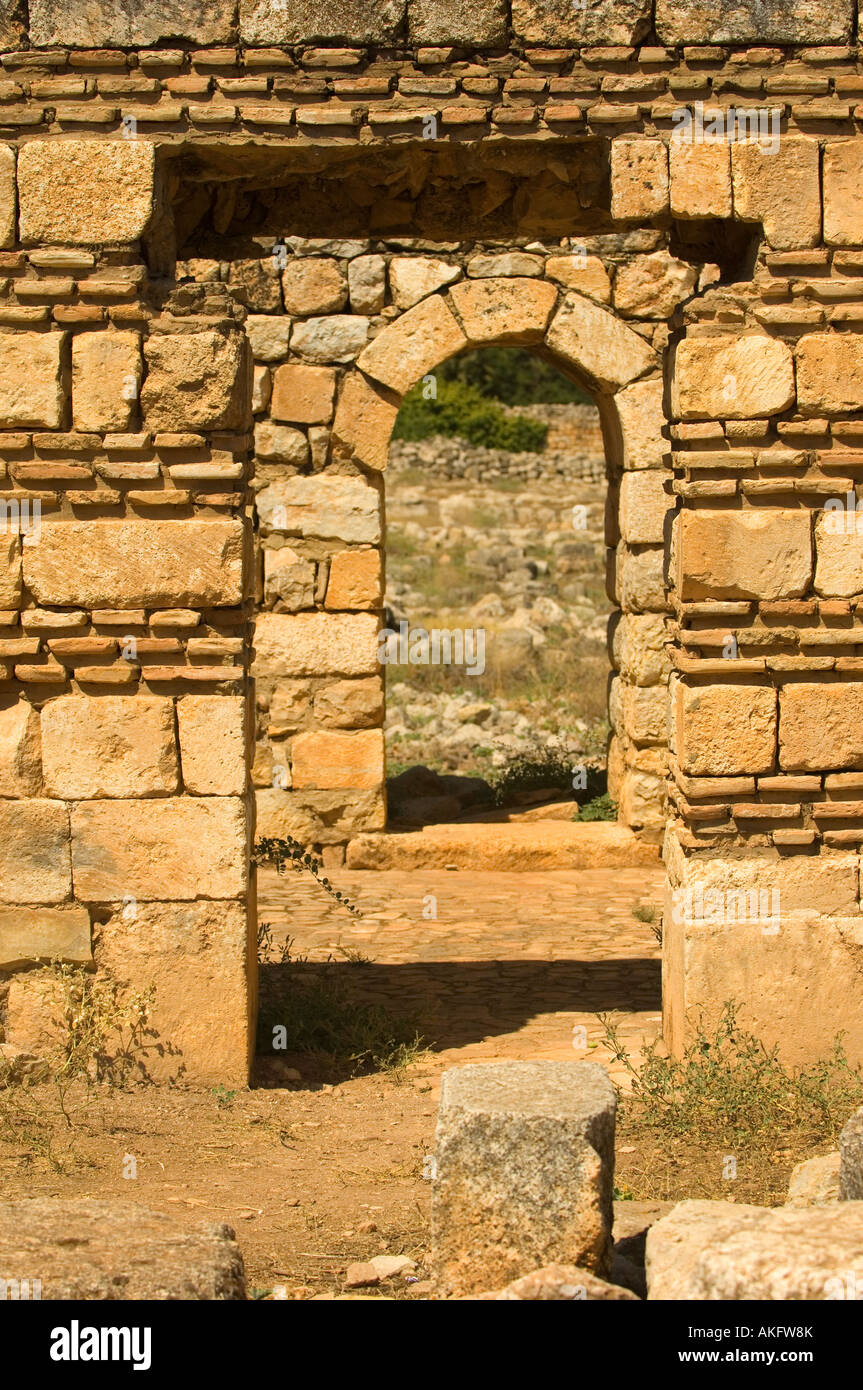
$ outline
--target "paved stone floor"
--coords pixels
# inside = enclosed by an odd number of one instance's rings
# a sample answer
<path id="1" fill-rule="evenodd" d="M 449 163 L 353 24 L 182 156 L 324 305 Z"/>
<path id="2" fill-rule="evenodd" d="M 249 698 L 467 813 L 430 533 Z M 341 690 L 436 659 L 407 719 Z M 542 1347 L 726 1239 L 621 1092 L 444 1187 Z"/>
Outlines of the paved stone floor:
<path id="1" fill-rule="evenodd" d="M 664 871 L 660 865 L 641 868 L 512 872 L 424 870 L 344 871 L 329 877 L 362 910 L 362 919 L 352 918 L 303 875 L 263 872 L 259 879 L 259 919 L 270 924 L 276 944 L 293 937 L 292 952 L 316 963 L 333 954 L 350 974 L 351 990 L 364 999 L 382 1002 L 395 1013 L 412 1016 L 444 1066 L 507 1058 L 609 1057 L 597 1014 L 616 1012 L 621 1035 L 632 1049 L 658 1033 L 660 1021 L 660 948 L 652 925 L 633 916 L 635 905 L 655 905 L 658 920 Z M 370 962 L 351 966 L 345 955 L 359 950 Z"/>

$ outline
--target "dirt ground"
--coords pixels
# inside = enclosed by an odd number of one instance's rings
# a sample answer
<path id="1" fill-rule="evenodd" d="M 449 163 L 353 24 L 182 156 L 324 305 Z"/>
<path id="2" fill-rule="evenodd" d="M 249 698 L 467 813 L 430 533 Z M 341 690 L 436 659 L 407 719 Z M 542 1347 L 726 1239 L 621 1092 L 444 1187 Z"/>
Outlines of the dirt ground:
<path id="1" fill-rule="evenodd" d="M 362 907 L 363 917 L 355 920 L 300 877 L 261 877 L 261 912 L 276 945 L 291 936 L 293 958 L 312 971 L 330 956 L 348 994 L 415 1016 L 427 1048 L 406 1069 L 345 1079 L 319 1058 L 289 1054 L 259 1059 L 254 1088 L 245 1091 L 76 1088 L 64 1100 L 73 1124 L 67 1125 L 48 1084 L 27 1092 L 42 1135 L 50 1128 L 55 1163 L 49 1161 L 25 1124 L 16 1134 L 0 1123 L 0 1185 L 4 1196 L 46 1195 L 120 1198 L 174 1214 L 187 1222 L 226 1221 L 234 1227 L 245 1258 L 248 1284 L 261 1297 L 309 1298 L 344 1294 L 347 1265 L 380 1254 L 409 1255 L 417 1268 L 374 1292 L 375 1297 L 415 1298 L 427 1295 L 430 1183 L 427 1179 L 442 1072 L 451 1066 L 505 1058 L 592 1058 L 607 1063 L 613 1077 L 625 1085 L 625 1072 L 612 1060 L 598 1015 L 615 1010 L 622 1037 L 633 1051 L 659 1030 L 659 944 L 648 918 L 661 889 L 661 868 L 649 869 L 470 874 L 435 871 L 342 873 L 337 882 Z M 746 1200 L 753 1183 L 764 1191 L 765 1169 L 780 1201 L 795 1154 L 789 1148 L 743 1172 L 734 1192 L 720 1182 L 722 1157 L 629 1130 L 625 1109 L 618 1142 L 617 1195 L 625 1200 L 707 1195 Z M 430 893 L 436 898 L 437 919 L 422 917 Z M 296 968 L 269 964 L 264 972 Z"/>

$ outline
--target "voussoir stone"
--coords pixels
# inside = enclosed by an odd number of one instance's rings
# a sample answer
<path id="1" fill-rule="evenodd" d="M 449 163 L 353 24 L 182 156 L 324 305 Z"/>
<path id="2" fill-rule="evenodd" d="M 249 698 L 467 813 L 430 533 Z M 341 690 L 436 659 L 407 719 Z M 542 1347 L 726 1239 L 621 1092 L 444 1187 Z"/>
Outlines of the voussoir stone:
<path id="1" fill-rule="evenodd" d="M 127 895 L 143 900 L 229 899 L 243 895 L 248 882 L 247 831 L 244 802 L 238 797 L 169 797 L 161 798 L 75 802 L 72 811 L 72 859 L 76 894 L 88 901 L 120 901 Z"/>
<path id="2" fill-rule="evenodd" d="M 436 1135 L 436 1175 L 432 1190 L 432 1238 L 435 1279 L 442 1296 L 457 1297 L 500 1287 L 545 1265 L 569 1261 L 600 1275 L 606 1273 L 610 1256 L 614 1133 L 616 1098 L 606 1071 L 596 1064 L 541 1061 L 470 1065 L 444 1073 Z"/>
<path id="3" fill-rule="evenodd" d="M 769 1209 L 743 1204 L 699 1200 L 682 1202 L 651 1228 L 647 1236 L 646 1261 L 649 1300 L 768 1301 L 820 1301 L 846 1298 L 848 1285 L 859 1288 L 863 1275 L 863 1203 L 842 1203 Z"/>
<path id="4" fill-rule="evenodd" d="M 672 405 L 675 415 L 682 419 L 738 419 L 767 416 L 785 410 L 794 400 L 795 389 L 793 357 L 787 344 L 763 334 L 740 336 L 685 339 L 678 344 L 674 361 L 672 385 Z"/>
<path id="5" fill-rule="evenodd" d="M 101 518 L 83 521 L 63 519 L 43 523 L 39 544 L 23 547 L 24 579 L 39 603 L 114 608 L 142 606 L 229 606 L 243 601 L 244 527 L 240 520 L 225 518 L 171 520 Z"/>
<path id="6" fill-rule="evenodd" d="M 20 149 L 17 170 L 21 242 L 78 245 L 136 241 L 146 230 L 153 211 L 155 168 L 155 144 L 147 139 L 82 140 L 34 139 Z"/>
<path id="7" fill-rule="evenodd" d="M 863 1107 L 854 1114 L 841 1131 L 839 1143 L 840 1155 L 840 1198 L 846 1201 L 863 1201 Z"/>
<path id="8" fill-rule="evenodd" d="M 648 343 L 612 313 L 590 299 L 570 293 L 556 314 L 546 335 L 547 346 L 567 362 L 584 372 L 593 383 L 606 390 L 615 390 L 630 383 L 658 364 L 656 353 Z"/>
<path id="9" fill-rule="evenodd" d="M 106 1201 L 83 1198 L 34 1197 L 0 1203 L 0 1280 L 6 1287 L 39 1281 L 42 1301 L 241 1300 L 246 1298 L 243 1261 L 231 1228 L 223 1224 L 206 1224 L 189 1231 L 169 1216 L 125 1201 Z"/>
<path id="10" fill-rule="evenodd" d="M 383 471 L 387 465 L 392 432 L 399 409 L 398 399 L 383 388 L 369 381 L 359 371 L 349 375 L 345 381 L 339 399 L 333 427 L 333 441 L 336 452 L 346 456 L 375 471 Z"/>
<path id="11" fill-rule="evenodd" d="M 520 344 L 541 341 L 558 297 L 556 287 L 546 281 L 520 278 L 493 278 L 465 281 L 453 287 L 449 295 L 471 343 L 488 342 Z"/>
<path id="12" fill-rule="evenodd" d="M 468 340 L 443 298 L 431 295 L 383 330 L 364 350 L 358 360 L 358 367 L 369 376 L 403 395 L 418 381 L 443 361 L 466 347 Z"/>

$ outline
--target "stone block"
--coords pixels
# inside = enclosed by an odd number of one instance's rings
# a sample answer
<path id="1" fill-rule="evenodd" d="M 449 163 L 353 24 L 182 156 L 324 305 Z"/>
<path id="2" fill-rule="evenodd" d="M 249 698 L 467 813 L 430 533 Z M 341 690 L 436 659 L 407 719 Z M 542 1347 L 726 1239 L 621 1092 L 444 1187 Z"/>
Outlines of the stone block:
<path id="1" fill-rule="evenodd" d="M 269 708 L 270 732 L 280 735 L 296 731 L 311 707 L 311 685 L 309 681 L 293 680 L 279 680 L 274 686 Z M 259 663 L 259 673 L 266 669 L 266 661 Z"/>
<path id="2" fill-rule="evenodd" d="M 284 315 L 249 314 L 245 320 L 244 327 L 254 359 L 261 362 L 276 362 L 287 356 L 288 352 L 292 325 L 290 318 Z"/>
<path id="3" fill-rule="evenodd" d="M 286 610 L 294 612 L 315 607 L 316 568 L 312 562 L 301 557 L 288 546 L 276 550 L 268 549 L 264 551 L 264 593 L 266 602 L 279 601 Z"/>
<path id="4" fill-rule="evenodd" d="M 442 362 L 467 346 L 468 339 L 442 297 L 432 296 L 414 307 L 384 329 L 364 350 L 358 360 L 359 368 L 376 381 L 403 395 L 418 381 Z"/>
<path id="5" fill-rule="evenodd" d="M 399 309 L 408 310 L 432 293 L 460 279 L 463 273 L 460 266 L 437 258 L 402 256 L 393 259 L 390 264 L 389 278 L 393 301 Z"/>
<path id="6" fill-rule="evenodd" d="M 166 335 L 154 334 L 146 339 L 144 350 L 149 371 L 141 393 L 141 406 L 146 426 L 153 431 L 182 432 L 204 429 L 242 429 L 250 423 L 251 407 L 252 363 L 243 334 L 206 329 L 198 332 Z"/>
<path id="7" fill-rule="evenodd" d="M 614 391 L 642 376 L 659 364 L 653 348 L 622 321 L 593 301 L 576 294 L 569 294 L 554 317 L 546 337 L 547 346 L 588 377 L 593 384 L 606 391 Z"/>
<path id="8" fill-rule="evenodd" d="M 382 500 L 377 488 L 366 478 L 324 474 L 291 476 L 270 484 L 258 494 L 257 507 L 260 519 L 270 530 L 306 538 L 334 539 L 349 543 L 379 544 L 382 533 Z"/>
<path id="9" fill-rule="evenodd" d="M 70 6 L 66 0 L 30 0 L 30 37 L 35 47 L 56 46 L 89 49 L 146 47 L 168 41 L 188 40 L 199 46 L 228 43 L 232 40 L 234 6 L 231 0 L 159 0 L 158 4 L 130 6 L 122 0 L 89 0 L 86 6 Z"/>
<path id="10" fill-rule="evenodd" d="M 252 397 L 252 415 L 258 415 L 265 412 L 270 402 L 272 390 L 272 373 L 268 367 L 261 365 L 254 365 L 253 370 Z"/>
<path id="11" fill-rule="evenodd" d="M 232 294 L 251 310 L 261 314 L 278 313 L 282 310 L 281 282 L 278 268 L 279 256 L 263 256 L 256 258 L 230 260 L 228 271 L 228 282 Z"/>
<path id="12" fill-rule="evenodd" d="M 271 406 L 271 414 L 275 420 L 304 424 L 316 424 L 327 423 L 332 419 L 336 385 L 336 373 L 332 368 L 309 366 L 292 363 L 280 366 L 274 373 Z"/>
<path id="13" fill-rule="evenodd" d="M 541 342 L 558 297 L 557 288 L 547 281 L 521 278 L 491 278 L 461 282 L 451 289 L 450 298 L 470 343 L 528 344 Z"/>
<path id="14" fill-rule="evenodd" d="M 649 470 L 625 472 L 621 480 L 619 514 L 621 537 L 630 545 L 663 544 L 666 518 L 675 505 L 673 497 L 664 489 L 667 476 L 664 470 L 653 469 Z"/>
<path id="15" fill-rule="evenodd" d="M 614 290 L 614 301 L 616 310 L 628 317 L 666 319 L 671 317 L 679 305 L 693 294 L 698 278 L 696 269 L 663 251 L 633 256 L 618 267 Z"/>
<path id="16" fill-rule="evenodd" d="M 863 592 L 863 527 L 858 530 L 859 516 L 843 512 L 822 512 L 815 517 L 815 537 L 816 559 L 814 589 L 820 596 L 831 598 L 850 598 Z"/>
<path id="17" fill-rule="evenodd" d="M 25 245 L 44 243 L 51 245 L 82 245 L 135 242 L 144 234 L 150 221 L 154 205 L 155 145 L 151 140 L 49 139 L 30 139 L 20 150 L 17 167 L 20 238 Z"/>
<path id="18" fill-rule="evenodd" d="M 377 634 L 380 626 L 378 618 L 372 613 L 333 614 L 316 612 L 292 614 L 260 613 L 256 619 L 254 676 L 260 673 L 276 676 L 332 675 L 359 676 L 379 674 Z"/>
<path id="19" fill-rule="evenodd" d="M 785 771 L 863 770 L 863 683 L 851 680 L 835 682 L 788 682 L 780 693 L 779 744 L 780 767 Z"/>
<path id="20" fill-rule="evenodd" d="M 147 1026 L 156 1036 L 151 1040 L 166 1049 L 161 1054 L 152 1045 L 143 1063 L 151 1079 L 165 1082 L 172 1079 L 202 1087 L 220 1085 L 246 1087 L 252 1054 L 255 958 L 251 944 L 247 905 L 242 902 L 190 902 L 156 901 L 137 904 L 134 916 L 119 909 L 99 929 L 97 952 L 99 967 L 138 991 L 155 985 L 155 999 Z"/>
<path id="21" fill-rule="evenodd" d="M 14 246 L 16 238 L 17 212 L 17 190 L 15 169 L 16 157 L 14 148 L 8 145 L 0 145 L 0 248 L 7 249 Z"/>
<path id="22" fill-rule="evenodd" d="M 15 976 L 9 981 L 4 1030 L 7 1044 L 21 1051 L 51 1061 L 58 1055 L 63 1039 L 63 1023 L 64 991 L 61 983 L 54 973 L 46 970 L 32 970 Z"/>
<path id="23" fill-rule="evenodd" d="M 245 528 L 240 520 L 225 518 L 170 520 L 100 518 L 82 521 L 63 519 L 43 523 L 39 545 L 23 547 L 24 580 L 40 604 L 104 608 L 232 606 L 243 601 Z"/>
<path id="24" fill-rule="evenodd" d="M 863 1109 L 859 1109 L 846 1124 L 840 1134 L 839 1141 L 840 1166 L 839 1179 L 839 1194 L 842 1201 L 863 1201 Z"/>
<path id="25" fill-rule="evenodd" d="M 291 337 L 291 349 L 308 362 L 320 364 L 334 363 L 345 364 L 353 362 L 363 350 L 368 340 L 369 320 L 362 315 L 333 315 L 325 317 L 313 317 L 294 324 Z"/>
<path id="26" fill-rule="evenodd" d="M 240 0 L 240 35 L 244 44 L 269 46 L 340 42 L 353 45 L 389 45 L 397 39 L 405 14 L 405 0 L 292 0 L 290 6 L 273 4 L 273 0 Z"/>
<path id="27" fill-rule="evenodd" d="M 853 15 L 851 0 L 841 0 L 837 6 L 820 0 L 811 5 L 804 0 L 772 0 L 766 5 L 753 0 L 732 6 L 706 7 L 701 0 L 656 0 L 656 29 L 659 42 L 664 45 L 733 44 L 841 44 L 849 40 Z"/>
<path id="28" fill-rule="evenodd" d="M 0 800 L 0 902 L 15 904 L 27 903 L 38 904 L 64 903 L 70 896 L 72 887 L 69 838 L 69 808 L 61 801 L 34 798 L 14 801 Z"/>
<path id="29" fill-rule="evenodd" d="M 775 150 L 768 142 L 735 140 L 731 146 L 734 210 L 736 219 L 762 223 L 769 245 L 776 249 L 793 249 L 815 246 L 821 237 L 820 157 L 818 140 L 783 133 Z"/>
<path id="30" fill-rule="evenodd" d="M 322 731 L 302 732 L 293 739 L 291 751 L 292 787 L 296 790 L 314 789 L 321 790 L 373 790 L 382 786 L 384 779 L 384 739 L 382 729 L 372 729 L 358 732 Z"/>
<path id="31" fill-rule="evenodd" d="M 21 551 L 19 537 L 11 530 L 7 530 L 5 536 L 0 529 L 0 601 L 6 609 L 18 609 L 21 605 L 22 588 L 21 579 L 22 570 Z"/>
<path id="32" fill-rule="evenodd" d="M 291 426 L 276 424 L 269 420 L 262 420 L 255 425 L 255 453 L 257 458 L 269 462 L 274 462 L 300 468 L 305 466 L 309 460 L 309 443 L 305 433 Z"/>
<path id="33" fill-rule="evenodd" d="M 546 1264 L 568 1260 L 602 1276 L 609 1270 L 616 1098 L 605 1069 L 588 1062 L 520 1061 L 466 1066 L 443 1073 L 435 1144 L 436 1174 L 432 1189 L 432 1262 L 439 1295 L 456 1298 L 499 1287 Z"/>
<path id="34" fill-rule="evenodd" d="M 199 795 L 227 797 L 244 795 L 247 783 L 246 757 L 247 743 L 246 720 L 246 702 L 243 696 L 188 695 L 177 701 L 177 720 L 183 781 L 186 791 Z"/>
<path id="35" fill-rule="evenodd" d="M 0 797 L 27 797 L 38 796 L 42 790 L 40 721 L 38 712 L 25 699 L 6 696 L 0 704 Z"/>
<path id="36" fill-rule="evenodd" d="M 180 901 L 200 898 L 229 899 L 243 896 L 248 886 L 248 830 L 244 802 L 238 798 L 189 796 L 156 799 L 76 802 L 72 810 L 72 860 L 76 895 L 87 901 L 118 902 L 128 895 L 142 901 Z"/>
<path id="37" fill-rule="evenodd" d="M 636 614 L 624 613 L 614 633 L 614 654 L 621 672 L 633 684 L 649 686 L 667 681 L 670 670 L 670 664 L 665 644 L 668 640 L 665 621 L 661 614 Z"/>
<path id="38" fill-rule="evenodd" d="M 408 32 L 411 45 L 485 47 L 505 47 L 507 42 L 508 5 L 505 0 L 472 0 L 468 6 L 461 0 L 408 0 Z"/>
<path id="39" fill-rule="evenodd" d="M 823 161 L 823 217 L 824 241 L 828 244 L 840 246 L 859 246 L 863 241 L 863 191 L 860 186 L 859 169 L 859 158 L 854 140 L 827 142 L 824 148 Z"/>
<path id="40" fill-rule="evenodd" d="M 684 339 L 676 346 L 672 382 L 672 409 L 675 416 L 684 420 L 707 419 L 740 419 L 769 416 L 786 410 L 794 401 L 795 391 L 793 358 L 789 347 L 783 342 L 760 333 L 737 336 Z"/>
<path id="41" fill-rule="evenodd" d="M 365 255 L 356 257 L 348 263 L 348 283 L 351 308 L 354 314 L 371 315 L 379 313 L 384 306 L 386 294 L 386 259 L 379 255 Z"/>
<path id="42" fill-rule="evenodd" d="M 81 904 L 67 907 L 0 907 L 0 970 L 9 971 L 39 963 L 47 963 L 57 960 L 73 964 L 88 964 L 92 958 L 90 920 L 88 911 Z"/>
<path id="43" fill-rule="evenodd" d="M 679 593 L 683 600 L 720 599 L 738 600 L 745 599 L 777 600 L 800 597 L 807 591 L 812 575 L 811 514 L 806 510 L 771 509 L 743 511 L 701 509 L 681 512 L 676 520 L 679 526 L 677 552 Z"/>
<path id="44" fill-rule="evenodd" d="M 85 432 L 126 431 L 131 427 L 136 409 L 142 374 L 140 335 L 134 332 L 118 331 L 76 333 L 72 341 L 72 396 L 74 429 Z"/>
<path id="45" fill-rule="evenodd" d="M 64 397 L 61 379 L 61 357 L 65 334 L 60 333 L 28 331 L 0 331 L 0 426 L 5 428 L 32 427 L 58 429 L 63 425 Z"/>
<path id="46" fill-rule="evenodd" d="M 357 372 L 347 376 L 339 398 L 333 429 L 333 443 L 336 451 L 375 471 L 383 471 L 387 465 L 392 432 L 399 409 L 398 400 Z"/>
<path id="47" fill-rule="evenodd" d="M 325 607 L 331 610 L 371 609 L 380 607 L 383 599 L 382 557 L 379 550 L 350 550 L 338 552 L 331 557 Z"/>
<path id="48" fill-rule="evenodd" d="M 67 800 L 158 796 L 177 792 L 179 784 L 172 699 L 142 696 L 103 696 L 65 695 L 49 701 L 41 712 L 43 773 L 46 794 Z"/>
<path id="49" fill-rule="evenodd" d="M 835 1152 L 809 1159 L 797 1164 L 790 1175 L 788 1193 L 785 1206 L 806 1207 L 827 1202 L 838 1201 L 840 1196 L 840 1154 Z"/>
<path id="50" fill-rule="evenodd" d="M 617 393 L 614 403 L 620 427 L 622 447 L 621 463 L 624 470 L 654 468 L 668 457 L 671 444 L 661 435 L 666 419 L 663 401 L 664 385 L 661 378 L 652 378 L 642 381 L 637 381 Z"/>
<path id="51" fill-rule="evenodd" d="M 106 1201 L 87 1198 L 33 1197 L 4 1202 L 0 1208 L 0 1281 L 41 1280 L 41 1299 L 55 1301 L 205 1301 L 246 1300 L 243 1260 L 230 1226 L 204 1222 L 195 1230 L 187 1230 L 171 1216 L 122 1200 Z M 118 1314 L 115 1321 L 127 1323 L 129 1319 Z"/>
<path id="52" fill-rule="evenodd" d="M 512 23 L 516 38 L 530 44 L 572 47 L 580 45 L 631 45 L 646 33 L 650 25 L 651 7 L 648 0 L 599 0 L 582 8 L 572 5 L 571 0 L 512 0 Z"/>
<path id="53" fill-rule="evenodd" d="M 665 550 L 660 547 L 645 548 L 638 551 L 632 551 L 622 544 L 617 550 L 617 584 L 621 606 L 625 612 L 644 613 L 661 613 L 668 607 L 665 577 Z"/>
<path id="54" fill-rule="evenodd" d="M 611 144 L 611 215 L 614 220 L 638 220 L 651 218 L 666 211 L 669 203 L 668 157 L 666 145 L 659 138 L 617 138 Z"/>
<path id="55" fill-rule="evenodd" d="M 302 317 L 317 314 L 327 314 L 342 309 L 347 302 L 348 292 L 347 280 L 338 261 L 332 258 L 298 257 L 289 260 L 281 276 L 285 309 L 290 314 Z"/>
<path id="56" fill-rule="evenodd" d="M 277 789 L 265 789 L 256 794 L 257 813 L 256 830 L 259 837 L 285 838 L 291 836 L 306 845 L 322 845 L 343 844 L 355 835 L 383 830 L 386 822 L 386 808 L 383 790 L 355 791 L 350 790 L 308 791 L 297 792 Z"/>
<path id="57" fill-rule="evenodd" d="M 666 709 L 668 693 L 666 686 L 641 686 L 625 685 L 623 693 L 623 726 L 629 738 L 637 745 L 664 744 L 666 733 Z"/>
<path id="58" fill-rule="evenodd" d="M 384 686 L 382 678 L 376 676 L 351 680 L 338 680 L 324 686 L 317 691 L 314 698 L 314 713 L 316 721 L 324 727 L 355 729 L 378 728 L 384 723 Z"/>
<path id="59" fill-rule="evenodd" d="M 797 381 L 798 401 L 802 413 L 810 415 L 831 415 L 857 411 L 863 408 L 863 336 L 855 333 L 812 333 L 800 338 L 797 347 Z"/>
<path id="60" fill-rule="evenodd" d="M 652 1225 L 647 1235 L 646 1254 L 648 1301 L 821 1301 L 848 1297 L 848 1287 L 858 1287 L 863 1279 L 863 1206 L 828 1205 L 805 1208 L 762 1208 L 741 1203 L 693 1200 L 679 1203 L 672 1212 Z"/>
<path id="61" fill-rule="evenodd" d="M 732 187 L 730 145 L 725 139 L 704 139 L 696 142 L 672 137 L 669 147 L 670 204 L 673 216 L 684 219 L 730 218 L 732 213 Z"/>
<path id="62" fill-rule="evenodd" d="M 500 1291 L 474 1295 L 475 1300 L 486 1301 L 638 1301 L 638 1296 L 628 1288 L 604 1280 L 577 1266 L 551 1265 L 513 1281 Z"/>
<path id="63" fill-rule="evenodd" d="M 710 684 L 688 687 L 679 683 L 675 689 L 677 757 L 682 772 L 694 776 L 717 776 L 764 773 L 774 770 L 776 755 L 777 695 L 772 686 Z"/>

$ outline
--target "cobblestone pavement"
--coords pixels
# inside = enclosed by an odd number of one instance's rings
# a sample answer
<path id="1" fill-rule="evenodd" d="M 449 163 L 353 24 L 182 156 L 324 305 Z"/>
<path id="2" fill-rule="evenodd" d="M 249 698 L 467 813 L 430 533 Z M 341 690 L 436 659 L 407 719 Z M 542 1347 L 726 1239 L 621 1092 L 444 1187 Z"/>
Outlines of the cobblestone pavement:
<path id="1" fill-rule="evenodd" d="M 664 873 L 659 864 L 654 868 L 522 872 L 362 871 L 331 873 L 331 881 L 361 909 L 362 919 L 352 918 L 303 875 L 290 874 L 281 880 L 269 870 L 259 877 L 260 921 L 270 923 L 275 944 L 293 937 L 292 953 L 317 963 L 332 955 L 341 960 L 354 997 L 384 1003 L 393 1013 L 414 1018 L 442 1066 L 498 1059 L 595 1057 L 609 1059 L 597 1013 L 616 1011 L 621 1035 L 632 1049 L 658 1033 L 660 1021 L 660 947 L 652 925 L 633 916 L 635 905 L 655 905 L 658 920 Z M 352 966 L 344 954 L 359 950 L 371 963 Z"/>

